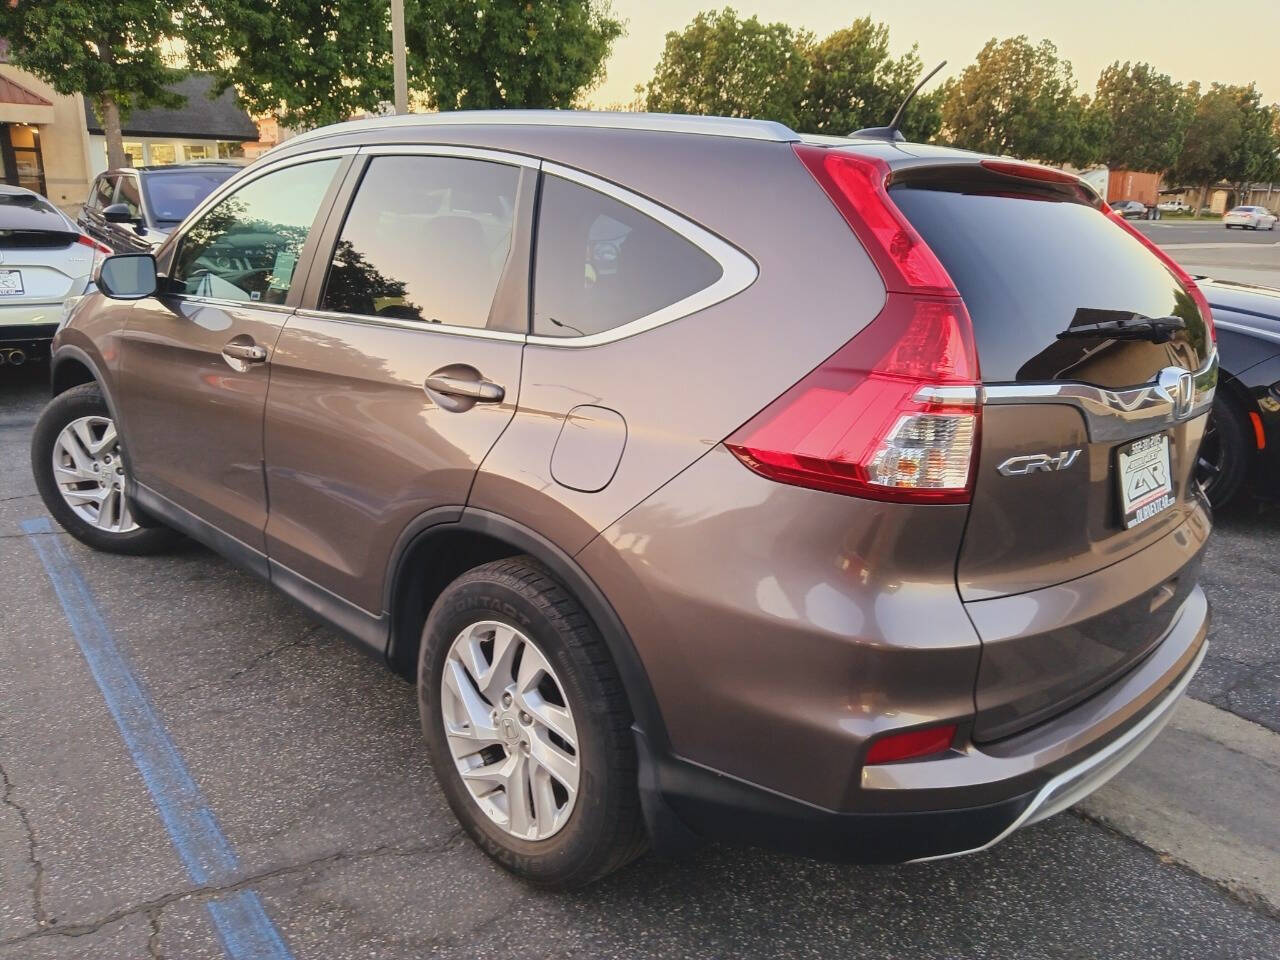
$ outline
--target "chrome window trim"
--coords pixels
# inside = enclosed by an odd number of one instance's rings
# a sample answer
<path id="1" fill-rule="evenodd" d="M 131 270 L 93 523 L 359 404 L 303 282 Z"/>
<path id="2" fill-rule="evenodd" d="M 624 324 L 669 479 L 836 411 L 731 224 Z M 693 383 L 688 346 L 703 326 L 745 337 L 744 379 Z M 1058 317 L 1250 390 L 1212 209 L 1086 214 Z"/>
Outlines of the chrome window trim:
<path id="1" fill-rule="evenodd" d="M 611 129 L 690 134 L 786 143 L 800 141 L 799 135 L 785 125 L 773 121 L 739 118 L 599 111 L 539 110 L 477 110 L 434 113 L 423 113 L 369 118 L 335 124 L 300 134 L 272 149 L 325 137 L 366 131 L 402 128 L 428 128 L 442 126 L 513 126 L 517 125 L 567 127 L 585 129 Z"/>
<path id="2" fill-rule="evenodd" d="M 452 157 L 500 163 L 537 170 L 541 165 L 540 159 L 528 155 L 497 150 L 442 144 L 389 144 L 387 145 L 372 145 L 359 148 L 360 155 L 372 158 L 380 156 L 433 156 Z"/>
<path id="3" fill-rule="evenodd" d="M 1127 389 L 1114 390 L 1076 381 L 1000 384 L 983 385 L 982 403 L 992 405 L 1055 404 L 1072 406 L 1079 410 L 1085 422 L 1090 442 L 1118 442 L 1157 432 L 1175 421 L 1173 401 L 1161 394 L 1154 382 Z M 1185 421 L 1204 413 L 1211 406 L 1216 388 L 1218 368 L 1218 355 L 1216 347 L 1204 364 L 1193 374 L 1196 400 L 1189 412 L 1178 420 Z"/>
<path id="4" fill-rule="evenodd" d="M 300 308 L 292 312 L 300 317 L 381 326 L 430 333 L 440 333 L 519 343 L 524 343 L 527 338 L 525 334 L 508 331 L 411 321 L 359 314 L 351 314 L 324 310 Z"/>
<path id="5" fill-rule="evenodd" d="M 1215 317 L 1215 327 L 1273 342 L 1280 343 L 1280 333 L 1266 330 Z"/>
<path id="6" fill-rule="evenodd" d="M 624 339 L 693 314 L 735 296 L 753 284 L 759 275 L 757 264 L 744 253 L 716 235 L 657 203 L 593 175 L 545 160 L 542 165 L 543 174 L 557 176 L 608 196 L 652 218 L 687 240 L 718 262 L 722 275 L 712 284 L 656 311 L 608 330 L 584 336 L 568 337 L 549 337 L 530 333 L 527 343 L 547 346 L 581 348 L 605 344 Z"/>

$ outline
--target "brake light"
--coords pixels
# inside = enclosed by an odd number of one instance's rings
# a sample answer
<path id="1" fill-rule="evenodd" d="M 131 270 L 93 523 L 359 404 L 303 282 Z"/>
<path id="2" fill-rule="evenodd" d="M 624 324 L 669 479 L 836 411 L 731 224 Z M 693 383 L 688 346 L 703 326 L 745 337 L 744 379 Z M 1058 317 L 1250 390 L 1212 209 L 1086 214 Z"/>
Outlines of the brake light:
<path id="1" fill-rule="evenodd" d="M 802 144 L 793 146 L 797 155 L 843 216 L 875 263 L 889 291 L 958 296 L 954 283 L 941 263 L 890 199 L 887 190 L 890 169 L 884 161 L 877 158 Z"/>
<path id="2" fill-rule="evenodd" d="M 947 750 L 953 742 L 957 731 L 957 724 L 946 724 L 937 726 L 912 730 L 886 736 L 874 741 L 867 751 L 866 765 L 877 765 L 927 756 Z"/>
<path id="3" fill-rule="evenodd" d="M 1210 306 L 1205 296 L 1193 278 L 1174 260 L 1164 251 L 1122 217 L 1104 204 L 1103 210 L 1110 219 L 1125 230 L 1159 259 L 1173 274 L 1195 303 L 1205 324 L 1208 337 L 1211 342 L 1216 343 L 1216 330 Z"/>
<path id="4" fill-rule="evenodd" d="M 979 165 L 994 172 L 1013 177 L 1049 182 L 1075 184 L 1082 183 L 1078 178 L 1061 170 L 1030 163 L 1016 161 L 994 160 L 982 160 Z"/>
<path id="5" fill-rule="evenodd" d="M 91 248 L 97 253 L 105 255 L 110 255 L 114 252 L 111 248 L 87 235 L 81 233 L 76 240 L 77 243 Z"/>
<path id="6" fill-rule="evenodd" d="M 979 425 L 978 368 L 970 319 L 960 298 L 926 298 L 891 292 L 881 313 L 853 339 L 726 440 L 726 445 L 749 469 L 772 480 L 825 491 L 888 501 L 939 503 L 969 502 Z"/>
<path id="7" fill-rule="evenodd" d="M 836 493 L 897 502 L 958 503 L 969 502 L 980 421 L 978 361 L 970 317 L 944 267 L 890 199 L 886 186 L 889 170 L 883 160 L 799 144 L 795 152 L 838 209 L 878 267 L 888 291 L 885 305 L 875 319 L 849 342 L 728 438 L 724 443 L 748 469 L 775 481 Z"/>

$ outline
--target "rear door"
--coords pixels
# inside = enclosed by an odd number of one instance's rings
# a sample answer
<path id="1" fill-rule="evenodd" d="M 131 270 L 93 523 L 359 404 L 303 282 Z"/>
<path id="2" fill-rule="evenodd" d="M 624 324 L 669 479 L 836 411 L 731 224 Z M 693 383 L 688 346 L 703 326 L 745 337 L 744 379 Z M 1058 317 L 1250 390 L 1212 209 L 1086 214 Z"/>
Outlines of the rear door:
<path id="1" fill-rule="evenodd" d="M 970 168 L 903 177 L 891 196 L 950 272 L 973 320 L 985 395 L 979 459 L 971 510 L 957 572 L 959 589 L 981 631 L 995 607 L 981 604 L 1082 579 L 1161 543 L 1202 510 L 1194 482 L 1195 461 L 1216 376 L 1214 344 L 1196 302 L 1170 270 L 1141 242 L 1093 206 L 1047 188 Z M 1186 576 L 1117 589 L 1112 613 L 1042 633 L 1001 635 L 985 647 L 978 687 L 978 737 L 1003 735 L 1052 712 L 1123 670 L 1159 642 L 1196 579 Z M 1137 318 L 1173 318 L 1167 336 L 1125 340 L 1089 326 Z"/>
<path id="2" fill-rule="evenodd" d="M 302 291 L 295 281 L 295 264 L 310 254 L 307 243 L 314 221 L 328 210 L 345 156 L 321 155 L 266 169 L 214 204 L 188 226 L 168 264 L 163 293 L 135 304 L 122 339 L 117 402 L 124 405 L 132 472 L 138 483 L 247 549 L 241 559 L 265 567 L 266 490 L 263 473 L 262 422 L 274 343 Z"/>
<path id="3" fill-rule="evenodd" d="M 511 419 L 516 407 L 529 300 L 529 245 L 537 164 L 527 158 L 467 149 L 394 147 L 371 151 L 345 214 L 332 215 L 308 281 L 305 307 L 289 320 L 276 346 L 265 423 L 267 477 L 271 508 L 266 537 L 274 576 L 286 590 L 292 572 L 374 615 L 382 610 L 384 578 L 394 543 L 412 520 L 434 508 L 462 509 L 479 465 Z"/>

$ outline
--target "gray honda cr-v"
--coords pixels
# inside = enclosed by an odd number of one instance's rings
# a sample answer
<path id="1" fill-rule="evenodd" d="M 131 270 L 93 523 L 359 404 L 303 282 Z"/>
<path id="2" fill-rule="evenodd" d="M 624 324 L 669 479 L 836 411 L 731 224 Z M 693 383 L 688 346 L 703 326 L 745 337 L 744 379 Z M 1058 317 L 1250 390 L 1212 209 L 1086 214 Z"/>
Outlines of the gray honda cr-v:
<path id="1" fill-rule="evenodd" d="M 920 860 L 982 849 L 1083 797 L 1132 759 L 1159 731 L 1204 654 L 1208 607 L 1196 577 L 1210 522 L 1192 474 L 1216 380 L 1215 339 L 1207 306 L 1193 282 L 1073 177 L 1035 165 L 882 138 L 814 139 L 764 121 L 638 115 L 510 112 L 383 118 L 323 128 L 276 148 L 204 201 L 155 255 L 113 256 L 55 338 L 52 399 L 33 437 L 34 472 L 48 510 L 72 535 L 104 551 L 150 553 L 184 532 L 266 579 L 418 683 L 423 731 L 442 790 L 473 839 L 504 866 L 539 884 L 582 884 L 624 864 L 649 845 L 675 851 L 700 838 L 723 838 L 868 863 Z"/>

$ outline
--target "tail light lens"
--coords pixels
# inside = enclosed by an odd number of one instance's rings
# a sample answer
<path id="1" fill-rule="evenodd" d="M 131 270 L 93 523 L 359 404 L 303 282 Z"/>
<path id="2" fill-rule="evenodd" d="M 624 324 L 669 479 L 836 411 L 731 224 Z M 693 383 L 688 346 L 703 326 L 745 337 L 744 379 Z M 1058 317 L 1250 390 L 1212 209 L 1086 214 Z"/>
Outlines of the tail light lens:
<path id="1" fill-rule="evenodd" d="M 93 252 L 93 258 L 91 268 L 91 274 L 96 277 L 96 271 L 106 257 L 112 255 L 114 251 L 106 245 L 85 234 L 80 234 L 75 242 L 90 248 Z"/>
<path id="2" fill-rule="evenodd" d="M 925 298 L 890 293 L 886 306 L 867 328 L 731 436 L 725 444 L 751 470 L 775 481 L 878 500 L 947 503 L 968 502 L 979 424 L 977 360 L 968 313 L 959 298 Z"/>
<path id="3" fill-rule="evenodd" d="M 888 291 L 885 307 L 864 330 L 725 441 L 728 448 L 752 471 L 776 481 L 827 491 L 887 501 L 954 503 L 969 501 L 980 421 L 978 365 L 971 320 L 945 268 L 890 199 L 886 187 L 889 167 L 878 159 L 798 144 L 796 153 L 845 218 L 878 267 Z"/>
<path id="4" fill-rule="evenodd" d="M 1194 280 L 1176 261 L 1117 213 L 1108 207 L 1103 208 L 1110 219 L 1135 238 L 1164 264 L 1174 275 L 1195 303 L 1205 324 L 1209 341 L 1216 343 L 1216 332 L 1211 309 L 1207 299 Z"/>

